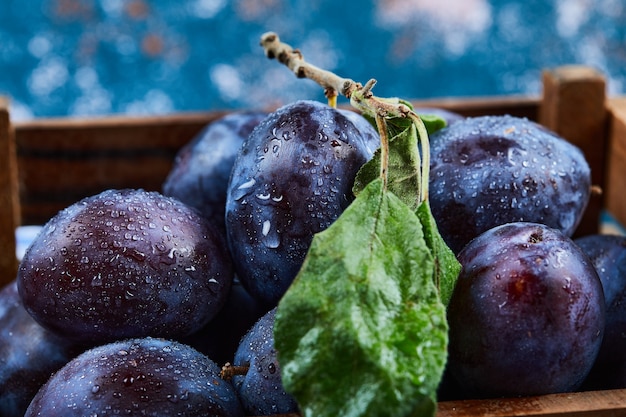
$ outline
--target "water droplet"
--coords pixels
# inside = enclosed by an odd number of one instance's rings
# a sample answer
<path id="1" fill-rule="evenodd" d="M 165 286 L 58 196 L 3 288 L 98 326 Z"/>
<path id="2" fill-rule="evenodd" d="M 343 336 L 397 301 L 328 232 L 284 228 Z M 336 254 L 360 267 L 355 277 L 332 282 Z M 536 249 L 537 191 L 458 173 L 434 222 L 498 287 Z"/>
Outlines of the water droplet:
<path id="1" fill-rule="evenodd" d="M 241 199 L 252 191 L 251 188 L 256 184 L 256 180 L 254 178 L 245 182 L 240 185 L 235 189 L 234 189 L 232 194 L 234 199 L 237 201 Z"/>
<path id="2" fill-rule="evenodd" d="M 102 286 L 103 282 L 102 283 L 102 278 L 101 273 L 99 273 L 93 277 L 91 283 L 91 285 L 97 287 Z"/>
<path id="3" fill-rule="evenodd" d="M 263 223 L 262 228 L 262 232 L 263 236 L 267 236 L 271 228 L 271 223 L 269 220 L 265 220 Z"/>
<path id="4" fill-rule="evenodd" d="M 280 245 L 280 238 L 279 234 L 274 231 L 274 232 L 270 233 L 268 230 L 268 234 L 262 239 L 263 243 L 267 248 L 274 249 L 279 247 Z"/>
<path id="5" fill-rule="evenodd" d="M 459 156 L 459 162 L 463 163 L 461 164 L 466 164 L 468 162 L 469 158 L 469 156 L 465 153 L 461 153 Z"/>
<path id="6" fill-rule="evenodd" d="M 98 393 L 100 390 L 100 386 L 98 385 L 93 385 L 91 389 L 91 392 L 94 394 Z"/>

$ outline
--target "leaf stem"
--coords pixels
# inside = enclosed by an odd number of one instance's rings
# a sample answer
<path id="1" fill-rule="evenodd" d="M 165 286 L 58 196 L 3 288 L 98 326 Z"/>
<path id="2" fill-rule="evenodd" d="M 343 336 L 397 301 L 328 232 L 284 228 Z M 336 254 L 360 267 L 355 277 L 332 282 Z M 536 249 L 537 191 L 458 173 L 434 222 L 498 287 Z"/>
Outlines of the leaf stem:
<path id="1" fill-rule="evenodd" d="M 422 158 L 421 165 L 421 182 L 420 191 L 421 189 L 420 201 L 426 201 L 428 197 L 430 158 L 430 152 L 429 139 L 426 127 L 418 114 L 413 112 L 410 116 L 413 123 L 417 130 L 418 136 L 418 142 L 421 148 L 421 154 Z"/>
<path id="2" fill-rule="evenodd" d="M 383 189 L 387 188 L 388 177 L 389 155 L 389 144 L 388 129 L 386 121 L 382 116 L 376 114 L 375 119 L 378 130 L 380 134 L 381 143 L 380 150 L 380 176 L 383 182 Z"/>

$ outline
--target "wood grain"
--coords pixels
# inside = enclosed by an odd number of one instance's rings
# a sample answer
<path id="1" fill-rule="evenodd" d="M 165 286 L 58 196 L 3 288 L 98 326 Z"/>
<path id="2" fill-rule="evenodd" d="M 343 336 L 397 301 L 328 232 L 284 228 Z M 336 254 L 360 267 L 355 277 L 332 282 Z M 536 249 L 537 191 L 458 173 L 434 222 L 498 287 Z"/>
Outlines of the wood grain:
<path id="1" fill-rule="evenodd" d="M 606 208 L 622 225 L 626 225 L 626 97 L 611 99 L 608 104 L 608 109 L 610 113 L 609 141 L 609 150 L 607 153 L 607 180 L 605 186 L 605 202 Z"/>
<path id="2" fill-rule="evenodd" d="M 7 100 L 0 98 L 0 286 L 5 284 L 15 279 L 18 265 L 16 254 L 15 230 L 20 221 L 20 214 L 18 197 L 17 174 L 17 166 L 14 139 L 9 116 Z"/>
<path id="3" fill-rule="evenodd" d="M 522 416 L 529 417 L 533 416 L 540 417 L 605 417 L 626 416 L 626 390 L 609 390 L 605 391 L 594 391 L 547 395 L 532 397 L 501 399 L 453 401 L 439 403 L 437 417 L 505 417 Z"/>

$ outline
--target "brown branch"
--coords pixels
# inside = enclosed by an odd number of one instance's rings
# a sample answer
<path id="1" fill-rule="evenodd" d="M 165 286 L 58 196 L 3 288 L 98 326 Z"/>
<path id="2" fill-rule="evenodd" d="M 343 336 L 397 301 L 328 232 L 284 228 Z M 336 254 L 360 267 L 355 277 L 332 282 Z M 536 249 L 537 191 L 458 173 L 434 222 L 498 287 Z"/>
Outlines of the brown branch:
<path id="1" fill-rule="evenodd" d="M 333 73 L 306 62 L 300 50 L 293 48 L 289 45 L 280 41 L 279 36 L 273 32 L 268 32 L 262 35 L 260 43 L 264 49 L 267 57 L 271 59 L 276 59 L 281 63 L 288 67 L 298 78 L 307 78 L 314 81 L 324 88 L 326 98 L 336 97 L 339 93 L 350 99 L 352 91 L 361 85 L 350 79 L 343 78 Z"/>

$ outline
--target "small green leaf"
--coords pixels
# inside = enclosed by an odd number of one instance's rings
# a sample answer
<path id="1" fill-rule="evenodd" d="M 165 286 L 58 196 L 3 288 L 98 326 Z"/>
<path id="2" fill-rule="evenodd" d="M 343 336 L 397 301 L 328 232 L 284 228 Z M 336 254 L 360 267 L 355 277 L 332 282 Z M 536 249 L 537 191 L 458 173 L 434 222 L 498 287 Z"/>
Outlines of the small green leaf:
<path id="1" fill-rule="evenodd" d="M 435 261 L 435 267 L 433 279 L 440 292 L 442 301 L 446 307 L 460 271 L 460 266 L 454 254 L 449 248 L 440 235 L 435 220 L 432 215 L 428 201 L 420 203 L 419 198 L 420 174 L 420 161 L 417 143 L 418 137 L 414 124 L 390 139 L 389 157 L 388 189 L 401 199 L 408 207 L 415 211 L 422 224 L 425 239 Z M 356 177 L 353 189 L 354 194 L 358 195 L 367 184 L 379 177 L 380 167 L 380 150 L 378 150 L 371 159 L 361 168 Z"/>
<path id="2" fill-rule="evenodd" d="M 415 213 L 382 186 L 382 181 L 378 179 L 368 184 L 353 202 L 329 228 L 315 236 L 306 259 L 297 277 L 279 303 L 274 332 L 284 387 L 297 399 L 304 416 L 322 417 L 327 416 L 433 416 L 436 409 L 436 393 L 446 361 L 448 340 L 445 310 L 432 279 L 434 263 L 423 237 L 421 224 Z"/>
<path id="3" fill-rule="evenodd" d="M 402 131 L 398 133 L 390 139 L 388 175 L 388 189 L 398 197 L 413 210 L 416 210 L 420 203 L 419 198 L 420 176 L 420 161 L 419 157 L 416 130 L 412 122 Z M 379 177 L 380 169 L 380 149 L 378 149 L 370 160 L 360 168 L 354 183 L 353 191 L 356 196 L 370 182 Z"/>
<path id="4" fill-rule="evenodd" d="M 431 135 L 442 128 L 446 127 L 447 123 L 446 120 L 439 116 L 434 114 L 419 114 L 419 116 L 423 122 L 429 135 Z"/>

